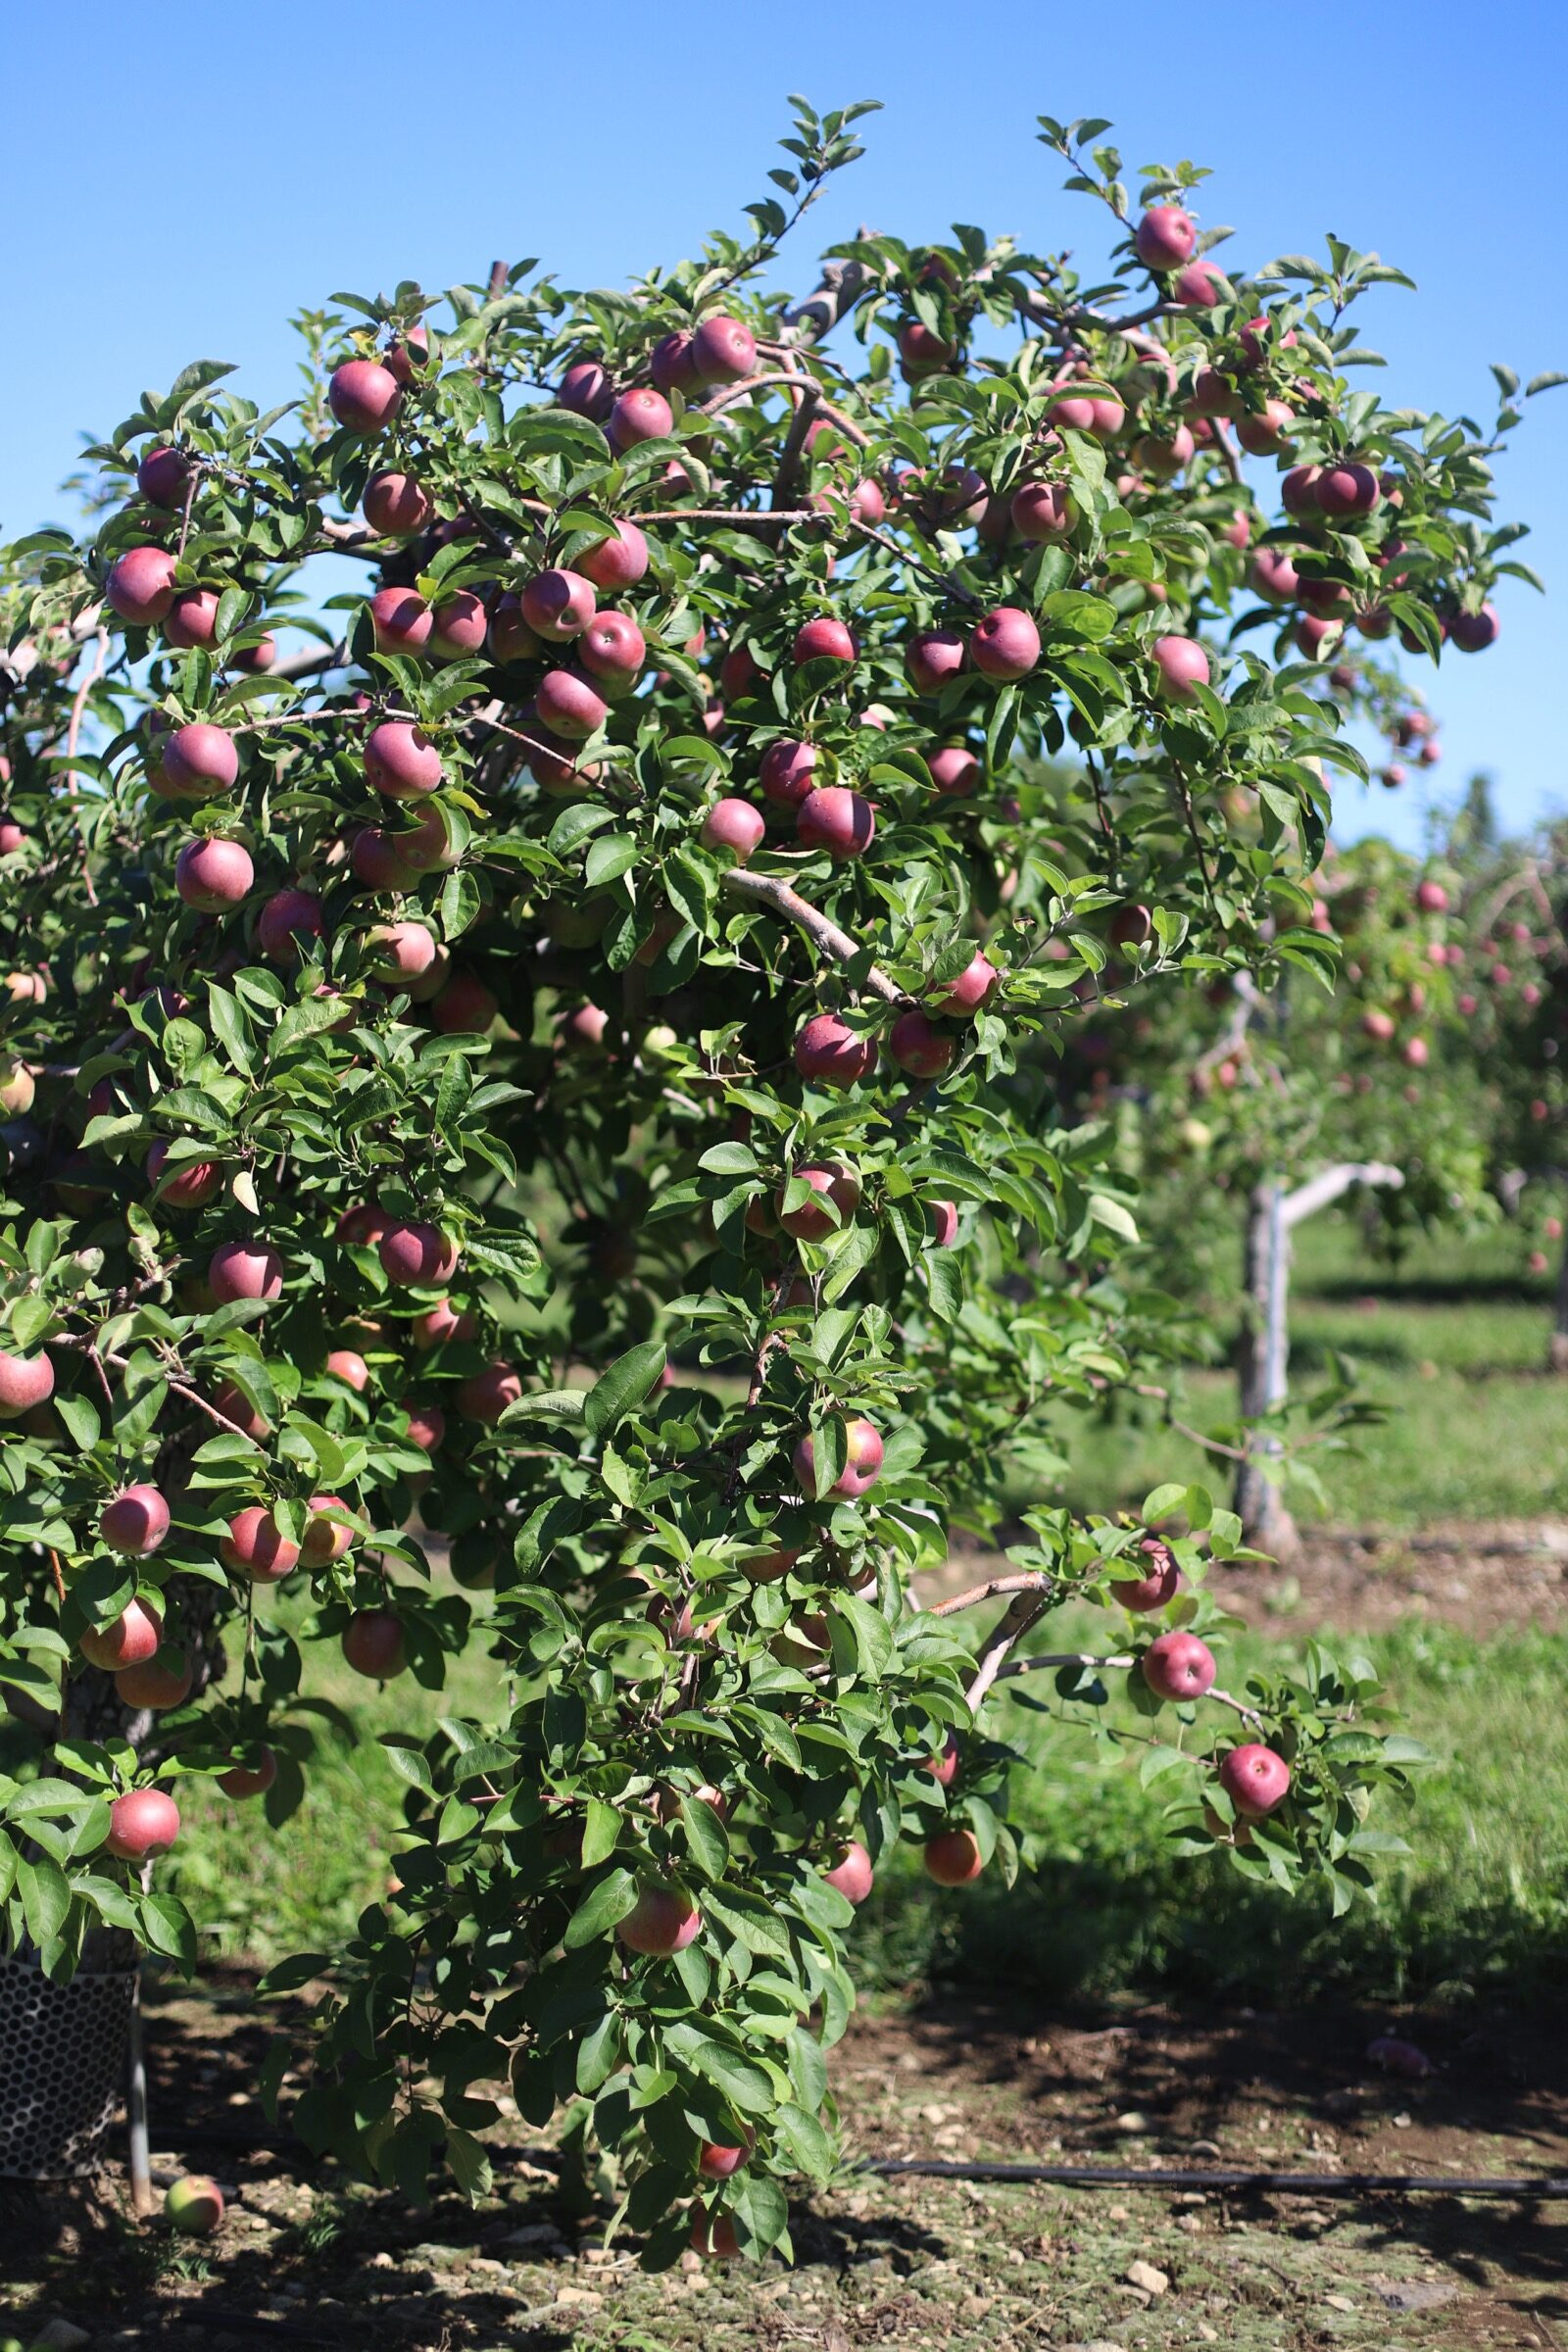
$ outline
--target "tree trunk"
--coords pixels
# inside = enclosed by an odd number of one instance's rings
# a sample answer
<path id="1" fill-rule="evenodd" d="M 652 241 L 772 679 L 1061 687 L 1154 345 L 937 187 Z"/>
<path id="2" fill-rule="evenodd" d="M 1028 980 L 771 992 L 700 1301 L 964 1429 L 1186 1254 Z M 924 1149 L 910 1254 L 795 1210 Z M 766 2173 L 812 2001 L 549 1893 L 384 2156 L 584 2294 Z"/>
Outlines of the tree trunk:
<path id="1" fill-rule="evenodd" d="M 1286 1398 L 1289 1355 L 1288 1319 L 1290 1246 L 1283 1185 L 1274 1180 L 1255 1187 L 1250 1198 L 1245 1242 L 1246 1316 L 1240 1343 L 1239 1375 L 1242 1415 L 1250 1421 L 1263 1416 Z M 1233 1504 L 1242 1521 L 1245 1542 L 1281 1559 L 1292 1557 L 1298 1545 L 1295 1525 L 1282 1500 L 1278 1484 L 1266 1474 L 1260 1457 L 1280 1452 L 1278 1441 L 1254 1434 L 1250 1440 L 1251 1457 L 1238 1468 Z"/>
<path id="2" fill-rule="evenodd" d="M 1568 1237 L 1565 1237 L 1557 1280 L 1552 1330 L 1548 1341 L 1547 1369 L 1554 1374 L 1568 1374 Z"/>

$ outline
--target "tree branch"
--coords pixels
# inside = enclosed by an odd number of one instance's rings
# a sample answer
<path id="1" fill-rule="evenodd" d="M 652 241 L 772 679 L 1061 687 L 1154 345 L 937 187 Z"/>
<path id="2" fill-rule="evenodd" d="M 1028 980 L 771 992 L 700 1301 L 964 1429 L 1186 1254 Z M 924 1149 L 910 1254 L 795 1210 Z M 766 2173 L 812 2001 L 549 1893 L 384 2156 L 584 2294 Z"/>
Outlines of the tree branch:
<path id="1" fill-rule="evenodd" d="M 1379 1162 L 1357 1163 L 1345 1162 L 1335 1165 L 1285 1196 L 1282 1204 L 1283 1221 L 1289 1229 L 1338 1199 L 1355 1183 L 1400 1190 L 1405 1181 L 1401 1170 Z"/>
<path id="2" fill-rule="evenodd" d="M 950 1616 L 1002 1594 L 1047 1592 L 1054 1591 L 1055 1579 L 1043 1571 L 1020 1572 L 989 1580 L 932 1607 L 926 1614 L 939 1618 Z"/>
<path id="3" fill-rule="evenodd" d="M 721 886 L 729 895 L 760 902 L 784 918 L 799 925 L 824 954 L 848 964 L 865 953 L 860 944 L 807 902 L 788 883 L 777 877 L 758 875 L 738 866 L 723 873 Z M 905 993 L 873 963 L 866 974 L 866 986 L 892 1004 L 905 1004 Z"/>
<path id="4" fill-rule="evenodd" d="M 1049 1608 L 1056 1589 L 1046 1579 L 1045 1591 L 1038 1586 L 1017 1594 L 981 1648 L 976 1671 L 964 1695 L 972 1717 L 977 1718 L 986 1696 L 1003 1669 L 1008 1652 Z"/>

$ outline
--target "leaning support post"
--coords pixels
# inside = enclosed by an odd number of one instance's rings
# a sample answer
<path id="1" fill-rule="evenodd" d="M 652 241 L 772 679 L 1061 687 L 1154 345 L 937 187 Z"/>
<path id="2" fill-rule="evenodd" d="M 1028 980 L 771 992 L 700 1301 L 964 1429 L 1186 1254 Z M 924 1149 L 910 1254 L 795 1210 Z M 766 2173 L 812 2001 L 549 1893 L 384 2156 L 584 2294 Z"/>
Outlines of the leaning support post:
<path id="1" fill-rule="evenodd" d="M 1263 1418 L 1285 1401 L 1288 1395 L 1291 1234 L 1297 1224 L 1339 1199 L 1355 1184 L 1396 1189 L 1403 1185 L 1402 1171 L 1384 1163 L 1338 1163 L 1288 1193 L 1277 1178 L 1256 1186 L 1250 1197 L 1245 1241 L 1245 1285 L 1249 1306 L 1240 1346 L 1239 1372 L 1242 1415 L 1249 1423 Z M 1277 1481 L 1267 1475 L 1263 1462 L 1282 1453 L 1278 1439 L 1254 1432 L 1235 1482 L 1234 1503 L 1247 1542 L 1282 1560 L 1299 1548 L 1295 1525 L 1282 1500 Z"/>

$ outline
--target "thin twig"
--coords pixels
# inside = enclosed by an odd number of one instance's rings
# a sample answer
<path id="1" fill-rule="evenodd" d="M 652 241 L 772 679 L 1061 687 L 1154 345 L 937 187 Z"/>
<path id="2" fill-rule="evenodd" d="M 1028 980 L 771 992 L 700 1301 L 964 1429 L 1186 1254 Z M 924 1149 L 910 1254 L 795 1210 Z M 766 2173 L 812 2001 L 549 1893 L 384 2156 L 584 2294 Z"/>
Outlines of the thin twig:
<path id="1" fill-rule="evenodd" d="M 721 878 L 721 886 L 728 894 L 757 901 L 802 928 L 823 952 L 845 962 L 853 962 L 865 952 L 860 944 L 807 902 L 787 883 L 779 878 L 755 874 L 739 867 L 727 870 Z M 900 1004 L 906 1002 L 904 992 L 873 963 L 867 971 L 865 985 L 890 1004 Z"/>

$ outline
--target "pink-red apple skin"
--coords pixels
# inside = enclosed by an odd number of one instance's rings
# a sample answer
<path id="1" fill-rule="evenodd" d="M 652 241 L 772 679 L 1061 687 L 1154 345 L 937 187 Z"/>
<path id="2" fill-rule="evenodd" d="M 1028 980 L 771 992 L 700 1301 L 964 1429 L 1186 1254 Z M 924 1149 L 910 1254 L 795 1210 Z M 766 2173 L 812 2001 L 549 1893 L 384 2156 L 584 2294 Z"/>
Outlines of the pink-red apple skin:
<path id="1" fill-rule="evenodd" d="M 144 1664 L 156 1655 L 162 1639 L 162 1616 L 151 1603 L 132 1598 L 119 1617 L 107 1625 L 88 1629 L 81 1635 L 78 1646 L 87 1662 L 102 1671 L 113 1673 L 131 1665 Z"/>
<path id="2" fill-rule="evenodd" d="M 1178 1631 L 1158 1636 L 1142 1657 L 1142 1672 L 1147 1686 L 1160 1699 L 1191 1700 L 1201 1696 L 1212 1687 L 1218 1667 L 1207 1645 L 1191 1633 Z"/>
<path id="3" fill-rule="evenodd" d="M 926 1872 L 939 1886 L 956 1886 L 970 1883 L 979 1876 L 984 1866 L 980 1846 L 973 1833 L 963 1828 L 950 1828 L 937 1833 L 926 1841 L 923 1856 Z"/>
<path id="4" fill-rule="evenodd" d="M 158 1858 L 171 1850 L 179 1836 L 180 1817 L 173 1799 L 161 1789 L 145 1788 L 128 1791 L 116 1798 L 110 1808 L 110 1826 L 106 1843 L 107 1850 L 119 1859 L 134 1862 Z"/>
<path id="5" fill-rule="evenodd" d="M 342 1637 L 341 1649 L 347 1665 L 365 1677 L 382 1682 L 393 1679 L 405 1670 L 407 1661 L 402 1622 L 393 1611 L 377 1607 L 359 1611 L 351 1616 Z"/>
<path id="6" fill-rule="evenodd" d="M 689 1897 L 672 1888 L 645 1884 L 633 1908 L 615 1925 L 616 1937 L 631 1950 L 641 1955 L 663 1956 L 685 1950 L 702 1931 L 702 1913 Z"/>
<path id="7" fill-rule="evenodd" d="M 140 1482 L 121 1490 L 104 1508 L 99 1521 L 99 1536 L 109 1548 L 128 1556 L 147 1556 L 161 1548 L 172 1525 L 169 1504 L 159 1488 Z"/>
<path id="8" fill-rule="evenodd" d="M 821 1874 L 825 1882 L 858 1907 L 870 1895 L 874 1882 L 874 1873 L 870 1855 L 862 1842 L 851 1839 L 842 1846 L 835 1861 Z"/>
<path id="9" fill-rule="evenodd" d="M 1254 1741 L 1230 1750 L 1221 1762 L 1218 1778 L 1238 1813 L 1250 1818 L 1262 1818 L 1275 1811 L 1288 1795 L 1292 1783 L 1291 1767 L 1272 1749 Z"/>

